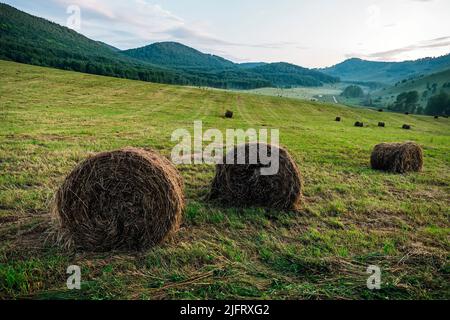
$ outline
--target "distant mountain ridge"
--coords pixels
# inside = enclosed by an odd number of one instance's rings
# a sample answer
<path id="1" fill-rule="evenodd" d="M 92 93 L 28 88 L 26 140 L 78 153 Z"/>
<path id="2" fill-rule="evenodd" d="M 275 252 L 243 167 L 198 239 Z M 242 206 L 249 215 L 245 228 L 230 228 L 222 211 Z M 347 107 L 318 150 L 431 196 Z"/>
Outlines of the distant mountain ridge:
<path id="1" fill-rule="evenodd" d="M 238 78 L 240 74 L 243 78 L 251 76 L 267 81 L 276 86 L 320 86 L 326 83 L 334 83 L 339 81 L 339 79 L 322 73 L 317 71 L 304 68 L 292 64 L 284 63 L 262 63 L 262 62 L 238 64 L 215 55 L 206 54 L 177 42 L 159 42 L 140 48 L 123 51 L 122 53 L 133 58 L 138 59 L 151 64 L 188 71 L 202 71 L 231 72 Z"/>
<path id="2" fill-rule="evenodd" d="M 443 71 L 450 68 L 450 54 L 435 58 L 425 58 L 412 61 L 396 62 L 387 62 L 369 61 L 356 58 L 349 59 L 330 67 L 317 70 L 332 76 L 340 77 L 342 81 L 378 82 L 387 84 L 391 84 L 404 79 L 420 75 L 427 75 Z"/>

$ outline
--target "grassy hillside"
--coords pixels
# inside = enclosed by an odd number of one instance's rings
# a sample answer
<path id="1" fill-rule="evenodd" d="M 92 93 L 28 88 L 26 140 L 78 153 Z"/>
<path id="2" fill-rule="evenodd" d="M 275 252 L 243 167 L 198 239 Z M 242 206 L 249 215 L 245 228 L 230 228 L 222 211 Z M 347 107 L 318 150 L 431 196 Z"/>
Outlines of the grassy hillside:
<path id="1" fill-rule="evenodd" d="M 306 100 L 313 100 L 324 101 L 333 102 L 333 97 L 334 95 L 337 99 L 345 87 L 345 84 L 341 83 L 332 84 L 324 85 L 320 87 L 295 87 L 287 89 L 279 88 L 260 88 L 246 91 L 253 94 L 297 99 Z"/>
<path id="2" fill-rule="evenodd" d="M 209 299 L 305 299 L 348 298 L 415 299 L 450 298 L 449 266 L 450 120 L 376 112 L 337 105 L 314 103 L 292 99 L 163 85 L 75 73 L 0 61 L 0 295 L 0 299 L 7 297 L 100 299 L 165 299 L 170 298 Z M 147 252 L 100 254 L 66 252 L 45 241 L 50 222 L 49 204 L 54 192 L 73 167 L 90 153 L 128 146 L 151 147 L 168 156 L 174 144 L 170 141 L 172 130 L 179 128 L 192 129 L 194 120 L 203 120 L 205 128 L 280 128 L 281 144 L 287 147 L 298 164 L 305 181 L 305 203 L 301 213 L 285 213 L 253 209 L 220 208 L 203 200 L 214 173 L 214 165 L 179 166 L 186 185 L 188 204 L 181 229 L 172 240 Z M 381 141 L 418 141 L 425 150 L 425 171 L 417 174 L 396 175 L 373 171 L 369 167 L 369 156 L 374 145 Z M 82 291 L 65 290 L 67 265 L 78 264 L 82 269 Z M 382 270 L 382 291 L 369 291 L 366 287 L 367 265 L 379 265 Z M 232 109 L 236 116 L 230 121 L 222 117 L 224 109 Z M 356 119 L 370 125 L 366 128 L 352 127 Z M 400 130 L 404 122 L 412 125 L 412 131 Z M 387 127 L 382 129 L 375 126 L 378 121 L 386 122 Z M 344 118 L 342 123 L 333 122 L 336 115 Z"/>
<path id="3" fill-rule="evenodd" d="M 373 93 L 373 97 L 377 105 L 385 107 L 395 102 L 398 95 L 404 92 L 417 91 L 420 97 L 419 103 L 421 107 L 426 107 L 429 98 L 434 95 L 438 94 L 442 90 L 450 94 L 450 69 L 445 71 L 427 76 L 413 77 L 405 79 L 390 87 L 379 90 Z"/>

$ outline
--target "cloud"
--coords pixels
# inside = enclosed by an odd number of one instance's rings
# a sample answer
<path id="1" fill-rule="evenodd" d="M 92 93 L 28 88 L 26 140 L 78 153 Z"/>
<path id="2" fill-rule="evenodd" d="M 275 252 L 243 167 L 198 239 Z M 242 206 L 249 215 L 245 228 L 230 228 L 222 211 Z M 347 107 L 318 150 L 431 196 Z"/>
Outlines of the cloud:
<path id="1" fill-rule="evenodd" d="M 98 38 L 120 48 L 125 49 L 147 45 L 152 42 L 165 41 L 180 41 L 192 46 L 196 46 L 217 52 L 225 47 L 240 47 L 274 49 L 290 48 L 297 49 L 308 49 L 295 42 L 241 43 L 228 41 L 207 32 L 202 28 L 190 25 L 182 18 L 156 4 L 152 4 L 144 0 L 130 0 L 125 2 L 117 0 L 52 0 L 62 6 L 77 5 L 82 9 L 82 32 L 87 32 L 90 37 Z"/>
<path id="2" fill-rule="evenodd" d="M 411 45 L 390 50 L 372 53 L 366 54 L 349 54 L 345 55 L 349 58 L 352 57 L 357 57 L 365 59 L 380 61 L 396 61 L 400 56 L 404 54 L 413 52 L 417 50 L 428 49 L 441 48 L 450 47 L 450 36 L 444 36 L 446 37 L 441 37 L 423 41 Z"/>
<path id="3" fill-rule="evenodd" d="M 56 2 L 67 6 L 74 5 L 76 5 L 86 10 L 90 10 L 91 11 L 96 12 L 109 18 L 114 18 L 115 16 L 113 12 L 110 8 L 104 4 L 98 1 L 94 0 L 56 0 Z"/>

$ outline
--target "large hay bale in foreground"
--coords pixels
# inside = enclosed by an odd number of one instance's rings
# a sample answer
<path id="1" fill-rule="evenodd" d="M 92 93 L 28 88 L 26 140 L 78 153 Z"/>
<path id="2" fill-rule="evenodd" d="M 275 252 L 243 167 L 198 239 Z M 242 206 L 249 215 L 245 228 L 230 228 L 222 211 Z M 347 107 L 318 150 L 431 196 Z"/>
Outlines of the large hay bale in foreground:
<path id="1" fill-rule="evenodd" d="M 296 164 L 287 151 L 277 146 L 273 146 L 262 144 L 245 144 L 234 148 L 234 159 L 234 163 L 226 163 L 227 154 L 224 158 L 223 164 L 216 165 L 216 174 L 212 184 L 209 199 L 218 201 L 224 205 L 235 206 L 252 207 L 250 206 L 269 208 L 280 210 L 299 210 L 302 200 L 302 179 Z M 277 173 L 273 175 L 261 175 L 261 169 L 271 165 L 263 164 L 259 155 L 260 148 L 270 157 L 273 151 L 279 153 L 279 169 Z M 249 152 L 254 146 L 258 153 L 256 164 L 252 164 L 249 156 Z M 238 152 L 245 150 L 245 164 L 237 164 Z"/>
<path id="2" fill-rule="evenodd" d="M 161 242 L 173 231 L 178 229 L 182 211 L 184 207 L 183 182 L 175 167 L 166 159 L 155 152 L 132 148 L 101 153 L 91 157 L 79 164 L 67 177 L 55 196 L 53 211 L 58 221 L 59 231 L 59 240 L 64 242 L 66 246 L 90 251 L 135 250 L 145 249 Z"/>
<path id="3" fill-rule="evenodd" d="M 375 146 L 371 156 L 371 165 L 373 169 L 398 173 L 415 172 L 421 171 L 423 167 L 423 153 L 422 149 L 418 144 L 411 142 L 405 143 L 383 143 Z"/>

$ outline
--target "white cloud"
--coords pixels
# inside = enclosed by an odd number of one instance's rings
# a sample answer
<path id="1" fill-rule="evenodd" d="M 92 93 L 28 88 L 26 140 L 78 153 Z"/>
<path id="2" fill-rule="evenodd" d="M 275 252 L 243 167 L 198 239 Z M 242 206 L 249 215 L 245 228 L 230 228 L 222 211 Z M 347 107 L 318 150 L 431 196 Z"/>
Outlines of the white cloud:
<path id="1" fill-rule="evenodd" d="M 205 29 L 188 23 L 182 18 L 165 9 L 160 5 L 150 3 L 144 0 L 132 0 L 126 1 L 112 0 L 108 1 L 100 0 L 52 0 L 63 6 L 78 5 L 82 11 L 82 32 L 89 37 L 106 42 L 121 49 L 127 49 L 147 45 L 153 42 L 162 41 L 177 41 L 215 53 L 224 53 L 223 48 L 228 47 L 240 47 L 274 49 L 289 48 L 306 49 L 297 43 L 288 42 L 256 43 L 242 43 L 227 41 L 205 31 Z M 238 57 L 233 60 L 240 60 Z"/>
<path id="2" fill-rule="evenodd" d="M 422 53 L 427 50 L 439 48 L 450 48 L 450 35 L 445 37 L 441 37 L 428 40 L 421 41 L 417 43 L 402 47 L 389 50 L 371 53 L 365 54 L 347 54 L 347 58 L 356 57 L 372 60 L 381 61 L 395 61 L 404 60 L 408 55 L 418 51 Z"/>

